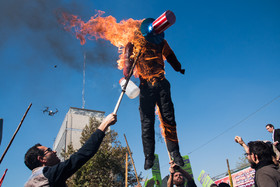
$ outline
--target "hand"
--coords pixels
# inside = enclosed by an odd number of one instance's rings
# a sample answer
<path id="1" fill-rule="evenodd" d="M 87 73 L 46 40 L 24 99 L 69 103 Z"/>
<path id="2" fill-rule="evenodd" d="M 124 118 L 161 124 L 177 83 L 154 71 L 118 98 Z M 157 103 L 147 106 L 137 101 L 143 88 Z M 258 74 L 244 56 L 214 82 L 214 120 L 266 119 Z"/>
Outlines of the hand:
<path id="1" fill-rule="evenodd" d="M 242 146 L 244 144 L 245 144 L 243 140 L 240 136 L 236 136 L 235 139 L 236 143 L 238 143 Z"/>
<path id="2" fill-rule="evenodd" d="M 107 115 L 103 121 L 105 123 L 109 125 L 114 125 L 117 121 L 117 115 L 112 113 L 108 115 L 108 117 Z"/>
<path id="3" fill-rule="evenodd" d="M 274 144 L 273 145 L 275 146 L 280 143 L 277 141 L 272 143 Z"/>
<path id="4" fill-rule="evenodd" d="M 115 124 L 117 121 L 117 115 L 112 113 L 110 114 L 106 117 L 104 119 L 101 124 L 98 128 L 99 130 L 100 128 L 100 130 L 105 132 L 109 126 Z"/>
<path id="5" fill-rule="evenodd" d="M 175 161 L 171 161 L 170 163 L 169 161 L 170 166 L 169 170 L 171 174 L 174 174 L 176 172 L 174 171 L 180 168 L 180 167 L 173 162 Z"/>
<path id="6" fill-rule="evenodd" d="M 185 74 L 185 69 L 181 69 L 180 72 L 181 74 Z"/>

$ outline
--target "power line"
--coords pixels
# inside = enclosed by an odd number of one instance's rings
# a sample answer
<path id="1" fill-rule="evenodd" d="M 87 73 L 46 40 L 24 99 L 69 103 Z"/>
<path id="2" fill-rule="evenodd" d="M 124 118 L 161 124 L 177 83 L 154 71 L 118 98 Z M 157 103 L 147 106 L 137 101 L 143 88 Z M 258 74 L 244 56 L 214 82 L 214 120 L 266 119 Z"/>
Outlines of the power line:
<path id="1" fill-rule="evenodd" d="M 265 104 L 255 111 L 232 126 L 222 132 L 205 143 L 199 146 L 199 147 L 188 153 L 188 155 L 196 151 L 213 141 L 219 137 L 235 127 L 239 125 L 254 115 L 258 112 L 262 110 L 263 109 L 268 106 L 279 98 L 280 98 L 280 95 L 278 95 L 278 96 L 272 99 L 272 100 Z"/>

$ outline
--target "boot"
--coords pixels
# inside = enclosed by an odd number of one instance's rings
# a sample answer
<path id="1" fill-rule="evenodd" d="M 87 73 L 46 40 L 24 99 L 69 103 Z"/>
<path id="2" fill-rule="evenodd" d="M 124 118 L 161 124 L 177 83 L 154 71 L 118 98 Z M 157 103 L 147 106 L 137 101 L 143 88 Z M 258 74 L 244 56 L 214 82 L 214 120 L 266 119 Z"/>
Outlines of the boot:
<path id="1" fill-rule="evenodd" d="M 182 167 L 183 165 L 184 167 L 184 162 L 182 157 L 178 151 L 174 151 L 170 153 L 172 157 L 174 162 L 175 162 L 175 164 Z"/>
<path id="2" fill-rule="evenodd" d="M 146 156 L 145 158 L 144 169 L 147 170 L 153 167 L 154 163 L 154 159 L 155 159 L 154 155 L 152 156 Z"/>

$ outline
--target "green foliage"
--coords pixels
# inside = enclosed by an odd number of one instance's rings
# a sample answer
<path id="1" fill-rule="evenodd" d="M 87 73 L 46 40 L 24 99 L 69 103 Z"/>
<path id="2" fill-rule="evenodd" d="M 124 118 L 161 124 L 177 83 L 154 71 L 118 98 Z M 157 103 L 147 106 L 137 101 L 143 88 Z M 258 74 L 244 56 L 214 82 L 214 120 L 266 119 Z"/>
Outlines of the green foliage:
<path id="1" fill-rule="evenodd" d="M 236 166 L 236 170 L 240 170 L 245 168 L 251 165 L 250 164 L 248 161 L 247 157 L 246 156 L 243 156 L 238 158 L 239 160 L 238 162 L 237 160 Z"/>
<path id="2" fill-rule="evenodd" d="M 113 130 L 108 130 L 98 151 L 83 167 L 79 170 L 66 182 L 69 187 L 75 187 L 79 186 L 88 187 L 111 187 L 124 186 L 125 180 L 125 157 L 127 149 L 126 147 L 122 147 L 120 142 L 117 139 L 118 133 Z M 83 129 L 80 140 L 81 144 L 84 144 L 91 134 L 96 131 L 96 130 L 101 123 L 94 118 L 91 118 L 88 126 Z M 128 169 L 128 182 L 131 187 L 137 184 L 136 176 L 132 168 L 131 162 L 129 162 Z M 63 153 L 66 158 L 74 153 L 73 147 L 70 143 L 67 153 Z M 138 177 L 140 181 L 142 179 L 141 174 Z"/>

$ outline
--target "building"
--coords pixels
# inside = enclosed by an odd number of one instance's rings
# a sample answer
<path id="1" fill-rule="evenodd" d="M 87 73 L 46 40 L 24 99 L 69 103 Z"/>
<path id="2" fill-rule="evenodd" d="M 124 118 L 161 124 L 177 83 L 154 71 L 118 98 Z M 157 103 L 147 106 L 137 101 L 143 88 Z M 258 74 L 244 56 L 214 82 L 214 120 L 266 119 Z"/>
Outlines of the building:
<path id="1" fill-rule="evenodd" d="M 55 141 L 53 145 L 53 150 L 57 151 L 57 155 L 62 161 L 66 160 L 61 156 L 61 153 L 63 149 L 67 152 L 67 147 L 71 142 L 72 144 L 74 149 L 78 149 L 82 146 L 81 145 L 80 141 L 81 133 L 85 126 L 89 124 L 90 117 L 94 117 L 101 122 L 104 117 L 105 112 L 78 108 L 72 107 L 70 107 L 70 108 L 66 115 L 59 131 L 56 137 Z"/>

